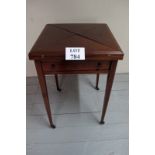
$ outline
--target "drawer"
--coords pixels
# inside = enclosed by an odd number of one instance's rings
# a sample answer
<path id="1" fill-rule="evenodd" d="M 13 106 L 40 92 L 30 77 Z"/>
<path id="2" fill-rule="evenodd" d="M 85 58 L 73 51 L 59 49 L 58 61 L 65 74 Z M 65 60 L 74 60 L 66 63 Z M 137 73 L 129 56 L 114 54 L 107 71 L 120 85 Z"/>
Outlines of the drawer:
<path id="1" fill-rule="evenodd" d="M 110 62 L 108 61 L 97 61 L 99 62 L 95 61 L 62 61 L 60 62 L 42 62 L 42 65 L 44 73 L 48 74 L 49 73 L 66 73 L 64 72 L 68 73 L 81 72 L 81 73 L 85 72 L 83 73 L 92 72 L 96 72 L 94 71 L 99 72 L 100 70 L 100 72 L 104 71 L 102 72 L 109 70 Z"/>

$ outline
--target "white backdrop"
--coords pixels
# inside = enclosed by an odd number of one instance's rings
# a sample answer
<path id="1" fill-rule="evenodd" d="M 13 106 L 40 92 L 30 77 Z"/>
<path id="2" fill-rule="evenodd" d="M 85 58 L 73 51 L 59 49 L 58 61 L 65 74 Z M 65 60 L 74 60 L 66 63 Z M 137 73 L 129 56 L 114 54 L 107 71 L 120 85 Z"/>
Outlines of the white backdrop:
<path id="1" fill-rule="evenodd" d="M 27 0 L 27 33 L 26 31 L 27 37 L 27 55 L 32 46 L 45 25 L 48 23 L 89 23 L 87 22 L 96 23 L 107 23 L 117 40 L 125 54 L 124 60 L 119 62 L 117 69 L 117 73 L 125 73 L 129 71 L 128 63 L 129 55 L 128 57 L 129 51 L 129 36 L 128 31 L 129 21 L 128 23 L 129 18 L 128 11 L 129 7 L 128 4 L 128 0 Z M 26 66 L 27 66 L 26 70 L 27 76 L 35 76 L 36 74 L 35 68 L 33 62 L 28 60 L 27 56 Z"/>

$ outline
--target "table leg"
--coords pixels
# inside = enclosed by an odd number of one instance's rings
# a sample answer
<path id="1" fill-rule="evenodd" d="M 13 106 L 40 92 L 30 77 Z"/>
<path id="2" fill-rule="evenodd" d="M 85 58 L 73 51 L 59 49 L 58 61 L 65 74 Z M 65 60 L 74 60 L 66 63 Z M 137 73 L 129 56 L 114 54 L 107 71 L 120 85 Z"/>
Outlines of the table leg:
<path id="1" fill-rule="evenodd" d="M 99 90 L 98 84 L 99 82 L 99 73 L 97 73 L 96 76 L 96 90 Z"/>
<path id="2" fill-rule="evenodd" d="M 40 85 L 42 94 L 44 101 L 45 108 L 47 113 L 50 124 L 51 127 L 54 128 L 55 128 L 55 125 L 53 124 L 51 110 L 50 111 L 50 106 L 49 101 L 47 88 L 45 76 L 43 72 L 41 63 L 39 61 L 35 61 L 35 64 L 37 72 Z"/>
<path id="3" fill-rule="evenodd" d="M 61 91 L 60 86 L 59 88 L 58 76 L 59 75 L 55 74 L 55 78 L 57 90 L 60 91 Z"/>
<path id="4" fill-rule="evenodd" d="M 113 82 L 116 69 L 117 63 L 117 61 L 112 61 L 110 68 L 110 70 L 107 77 L 107 80 L 105 93 L 103 106 L 101 119 L 100 124 L 104 124 L 104 119 L 107 108 L 110 95 Z"/>

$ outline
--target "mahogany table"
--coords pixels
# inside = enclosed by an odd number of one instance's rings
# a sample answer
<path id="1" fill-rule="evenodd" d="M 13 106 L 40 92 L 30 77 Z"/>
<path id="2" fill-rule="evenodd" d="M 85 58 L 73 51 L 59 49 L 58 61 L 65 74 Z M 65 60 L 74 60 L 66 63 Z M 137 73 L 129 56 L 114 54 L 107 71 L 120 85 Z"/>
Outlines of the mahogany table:
<path id="1" fill-rule="evenodd" d="M 96 74 L 96 88 L 98 91 L 99 73 L 108 73 L 106 86 L 103 106 L 101 119 L 100 124 L 104 124 L 104 119 L 110 95 L 114 77 L 117 64 L 118 60 L 123 59 L 123 53 L 112 33 L 107 25 L 108 24 L 47 24 L 32 48 L 29 54 L 29 59 L 34 60 L 43 97 L 45 106 L 50 124 L 51 128 L 55 128 L 52 119 L 52 115 L 50 107 L 47 89 L 45 75 L 50 74 L 54 74 L 56 82 L 57 90 L 60 91 L 58 80 L 58 74 L 92 74 L 92 73 Z M 85 60 L 75 60 L 77 61 L 69 60 L 71 61 L 65 60 L 65 47 L 85 47 Z"/>

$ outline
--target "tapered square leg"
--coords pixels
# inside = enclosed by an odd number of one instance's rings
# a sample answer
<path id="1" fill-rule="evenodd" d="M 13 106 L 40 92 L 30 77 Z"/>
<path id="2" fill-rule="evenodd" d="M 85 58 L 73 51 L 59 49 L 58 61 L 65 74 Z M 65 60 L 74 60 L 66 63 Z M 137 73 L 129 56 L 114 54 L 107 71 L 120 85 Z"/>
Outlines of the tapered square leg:
<path id="1" fill-rule="evenodd" d="M 111 64 L 109 72 L 107 78 L 106 88 L 105 93 L 103 105 L 102 114 L 100 124 L 104 124 L 105 123 L 104 120 L 107 108 L 110 95 L 113 82 L 116 69 L 117 63 L 117 61 L 112 61 Z"/>
<path id="2" fill-rule="evenodd" d="M 58 76 L 59 75 L 55 74 L 55 78 L 57 90 L 60 91 L 61 91 L 60 86 L 59 88 Z"/>
<path id="3" fill-rule="evenodd" d="M 98 84 L 99 82 L 99 73 L 97 73 L 96 76 L 96 85 L 95 89 L 98 90 L 99 90 Z"/>
<path id="4" fill-rule="evenodd" d="M 48 95 L 46 82 L 44 73 L 43 72 L 41 63 L 39 61 L 35 61 L 35 64 L 37 72 L 40 85 L 43 98 L 45 107 L 48 117 L 50 124 L 51 127 L 54 128 L 55 128 L 55 124 L 54 126 L 52 119 L 52 115 L 50 107 Z"/>

